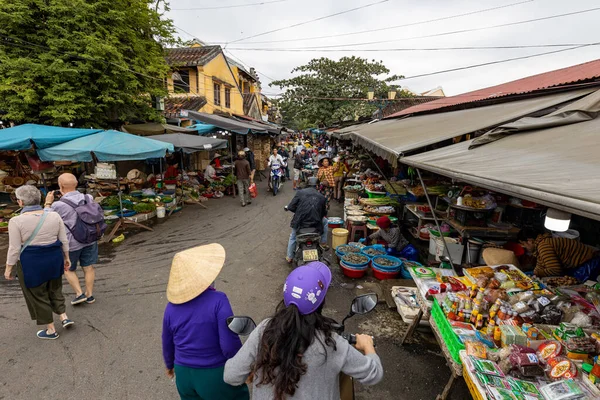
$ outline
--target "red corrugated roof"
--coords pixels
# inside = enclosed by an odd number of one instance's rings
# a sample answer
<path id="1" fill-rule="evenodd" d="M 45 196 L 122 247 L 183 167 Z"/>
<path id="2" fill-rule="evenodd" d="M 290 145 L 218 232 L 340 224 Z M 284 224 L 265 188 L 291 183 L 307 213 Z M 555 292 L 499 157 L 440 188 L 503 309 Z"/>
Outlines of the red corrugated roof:
<path id="1" fill-rule="evenodd" d="M 494 86 L 454 96 L 447 97 L 421 104 L 402 110 L 387 117 L 391 118 L 454 106 L 460 104 L 473 102 L 510 95 L 521 94 L 543 89 L 570 84 L 593 79 L 600 77 L 600 59 L 594 61 L 531 76 L 517 80 Z"/>

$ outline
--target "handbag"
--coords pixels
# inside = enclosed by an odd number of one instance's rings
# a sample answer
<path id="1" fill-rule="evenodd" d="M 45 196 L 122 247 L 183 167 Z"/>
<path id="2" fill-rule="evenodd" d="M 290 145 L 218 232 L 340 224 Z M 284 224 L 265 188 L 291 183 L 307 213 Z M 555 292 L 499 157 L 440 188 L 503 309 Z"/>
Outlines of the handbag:
<path id="1" fill-rule="evenodd" d="M 62 276 L 64 263 L 64 258 L 62 252 L 62 244 L 58 239 L 55 243 L 48 245 L 31 245 L 31 243 L 39 232 L 49 212 L 45 211 L 44 212 L 32 234 L 23 245 L 20 252 L 20 261 L 24 283 L 27 288 L 31 288 L 36 287 L 48 281 Z"/>

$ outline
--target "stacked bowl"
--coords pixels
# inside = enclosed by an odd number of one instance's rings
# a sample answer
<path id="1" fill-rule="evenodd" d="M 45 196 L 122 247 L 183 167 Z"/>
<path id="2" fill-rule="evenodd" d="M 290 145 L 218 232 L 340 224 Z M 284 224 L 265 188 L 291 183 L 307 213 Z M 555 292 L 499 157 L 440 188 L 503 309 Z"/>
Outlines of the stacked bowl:
<path id="1" fill-rule="evenodd" d="M 371 264 L 373 271 L 373 276 L 379 280 L 392 279 L 396 278 L 400 274 L 402 267 L 402 261 L 398 258 L 395 257 L 382 255 L 383 256 L 376 256 L 371 260 Z"/>
<path id="2" fill-rule="evenodd" d="M 351 278 L 362 278 L 368 269 L 370 260 L 368 256 L 358 253 L 348 253 L 342 256 L 340 260 L 340 266 L 344 275 Z"/>

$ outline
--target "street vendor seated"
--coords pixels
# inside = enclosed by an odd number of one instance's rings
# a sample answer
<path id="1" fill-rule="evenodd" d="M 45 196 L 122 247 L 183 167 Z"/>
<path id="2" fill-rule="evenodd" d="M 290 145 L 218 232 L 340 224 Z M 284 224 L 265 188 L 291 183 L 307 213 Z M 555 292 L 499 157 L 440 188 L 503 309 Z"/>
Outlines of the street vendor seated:
<path id="1" fill-rule="evenodd" d="M 214 158 L 206 168 L 204 172 L 204 178 L 211 183 L 216 181 L 220 181 L 220 179 L 217 175 L 215 167 L 216 162 Z"/>
<path id="2" fill-rule="evenodd" d="M 582 281 L 589 279 L 596 279 L 600 271 L 600 255 L 597 250 L 578 241 L 573 239 L 553 237 L 550 233 L 538 234 L 534 229 L 528 228 L 524 228 L 519 233 L 518 238 L 521 245 L 529 252 L 536 257 L 536 265 L 534 270 L 534 274 L 539 277 L 561 276 L 568 275 L 573 276 Z"/>
<path id="3" fill-rule="evenodd" d="M 367 238 L 367 243 L 378 243 L 386 245 L 389 254 L 399 254 L 409 243 L 403 236 L 400 231 L 400 228 L 396 226 L 392 226 L 391 219 L 387 216 L 383 216 L 377 219 L 376 224 L 380 229 Z"/>
<path id="4" fill-rule="evenodd" d="M 178 176 L 179 174 L 178 161 L 174 159 L 169 161 L 169 165 L 165 173 L 164 178 L 166 180 L 175 180 Z"/>
<path id="5" fill-rule="evenodd" d="M 217 169 L 222 169 L 221 160 L 221 155 L 217 153 L 217 154 L 214 155 L 212 161 L 214 161 L 214 168 Z"/>

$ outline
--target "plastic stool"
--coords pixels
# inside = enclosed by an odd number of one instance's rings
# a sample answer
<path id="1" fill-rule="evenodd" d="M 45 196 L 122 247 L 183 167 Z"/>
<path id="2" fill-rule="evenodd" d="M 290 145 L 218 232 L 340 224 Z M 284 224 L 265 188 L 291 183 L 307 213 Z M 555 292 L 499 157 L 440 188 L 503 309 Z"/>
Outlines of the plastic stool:
<path id="1" fill-rule="evenodd" d="M 356 241 L 356 234 L 359 233 L 362 235 L 360 236 L 366 238 L 368 237 L 368 233 L 366 225 L 359 225 L 351 224 L 349 229 L 350 233 L 349 237 L 349 241 L 352 242 Z"/>

